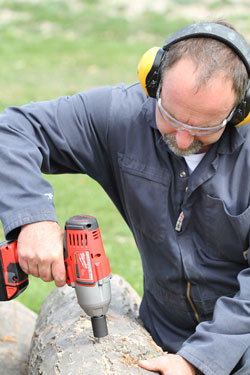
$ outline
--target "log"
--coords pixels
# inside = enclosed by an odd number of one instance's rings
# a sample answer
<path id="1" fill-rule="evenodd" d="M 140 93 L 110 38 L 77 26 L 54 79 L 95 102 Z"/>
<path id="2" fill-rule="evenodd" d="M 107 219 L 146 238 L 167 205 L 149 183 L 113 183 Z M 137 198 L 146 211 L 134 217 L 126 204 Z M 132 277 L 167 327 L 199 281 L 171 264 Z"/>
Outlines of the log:
<path id="1" fill-rule="evenodd" d="M 27 375 L 28 371 L 28 354 L 37 316 L 35 313 L 17 301 L 13 300 L 14 301 L 0 302 L 0 360 L 1 366 L 0 373 L 8 375 Z"/>
<path id="2" fill-rule="evenodd" d="M 114 275 L 111 282 L 112 299 L 107 316 L 109 335 L 100 339 L 94 339 L 90 319 L 78 305 L 74 289 L 67 286 L 53 290 L 43 304 L 37 320 L 36 326 L 31 345 L 29 356 L 29 375 L 48 375 L 52 374 L 69 375 L 97 375 L 150 374 L 136 364 L 139 359 L 151 358 L 159 355 L 163 352 L 153 341 L 149 334 L 140 323 L 138 316 L 138 309 L 141 301 L 139 296 L 127 282 L 119 276 Z"/>

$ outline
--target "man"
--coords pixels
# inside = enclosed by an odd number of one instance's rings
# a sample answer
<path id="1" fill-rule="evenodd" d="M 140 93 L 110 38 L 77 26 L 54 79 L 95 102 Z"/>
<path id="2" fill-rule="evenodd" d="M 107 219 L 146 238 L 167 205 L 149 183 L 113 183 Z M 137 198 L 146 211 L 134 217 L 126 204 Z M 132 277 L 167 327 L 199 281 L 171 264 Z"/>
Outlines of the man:
<path id="1" fill-rule="evenodd" d="M 0 183 L 1 218 L 7 238 L 18 236 L 19 263 L 24 271 L 46 281 L 55 280 L 57 287 L 65 284 L 62 237 L 63 233 L 57 223 L 52 198 L 52 188 L 41 176 L 41 170 L 46 173 L 86 173 L 100 183 L 115 204 L 133 232 L 142 260 L 144 275 L 144 293 L 140 313 L 143 322 L 157 344 L 170 353 L 158 358 L 139 362 L 141 367 L 167 375 L 192 375 L 200 373 L 207 375 L 249 375 L 250 371 L 250 273 L 248 259 L 250 219 L 248 171 L 250 163 L 250 137 L 248 125 L 237 127 L 228 125 L 237 111 L 241 112 L 237 105 L 246 94 L 248 79 L 247 66 L 233 49 L 216 38 L 196 36 L 172 43 L 160 64 L 161 80 L 157 82 L 156 99 L 146 96 L 139 83 L 127 87 L 122 85 L 97 89 L 70 97 L 5 110 L 0 119 L 1 152 L 0 159 L 1 178 Z M 220 25 L 222 29 L 230 34 L 230 28 Z M 217 27 L 208 22 L 205 27 Z"/>

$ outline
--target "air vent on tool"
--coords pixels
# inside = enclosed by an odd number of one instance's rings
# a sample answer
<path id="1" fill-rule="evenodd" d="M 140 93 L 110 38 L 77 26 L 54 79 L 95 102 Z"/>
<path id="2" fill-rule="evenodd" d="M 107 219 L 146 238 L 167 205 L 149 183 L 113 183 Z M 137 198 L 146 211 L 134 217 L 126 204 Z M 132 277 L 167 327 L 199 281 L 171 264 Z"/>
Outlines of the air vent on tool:
<path id="1" fill-rule="evenodd" d="M 92 233 L 94 239 L 97 240 L 99 238 L 100 234 L 100 230 L 98 228 L 96 231 L 95 229 Z"/>
<path id="2" fill-rule="evenodd" d="M 71 246 L 74 246 L 79 248 L 83 248 L 85 244 L 84 237 L 82 234 L 74 234 L 70 233 L 69 236 L 69 241 Z"/>

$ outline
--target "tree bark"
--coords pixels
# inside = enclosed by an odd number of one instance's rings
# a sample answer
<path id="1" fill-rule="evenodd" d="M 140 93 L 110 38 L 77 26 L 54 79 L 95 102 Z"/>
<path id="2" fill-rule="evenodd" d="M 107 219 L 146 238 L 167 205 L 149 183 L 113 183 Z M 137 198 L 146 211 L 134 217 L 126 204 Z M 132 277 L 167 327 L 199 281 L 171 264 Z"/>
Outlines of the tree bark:
<path id="1" fill-rule="evenodd" d="M 67 286 L 55 289 L 45 301 L 38 317 L 29 355 L 29 375 L 48 375 L 52 374 L 79 375 L 97 375 L 150 374 L 145 370 L 140 368 L 137 364 L 138 359 L 149 358 L 160 355 L 162 351 L 153 341 L 149 334 L 141 325 L 138 318 L 138 310 L 140 302 L 140 297 L 124 279 L 116 275 L 112 279 L 111 285 L 112 289 L 112 300 L 107 317 L 109 335 L 98 340 L 93 337 L 90 319 L 78 305 L 74 289 Z"/>

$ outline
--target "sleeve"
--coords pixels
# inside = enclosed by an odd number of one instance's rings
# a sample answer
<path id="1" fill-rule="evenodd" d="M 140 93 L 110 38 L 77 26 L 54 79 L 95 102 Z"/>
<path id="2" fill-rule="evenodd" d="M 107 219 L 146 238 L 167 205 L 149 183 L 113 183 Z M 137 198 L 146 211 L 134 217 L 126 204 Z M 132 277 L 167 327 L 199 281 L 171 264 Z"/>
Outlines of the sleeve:
<path id="1" fill-rule="evenodd" d="M 42 177 L 42 172 L 50 174 L 65 173 L 87 173 L 98 181 L 102 181 L 105 177 L 107 172 L 106 141 L 108 120 L 112 88 L 106 87 L 67 97 L 62 97 L 58 99 L 45 102 L 33 103 L 20 107 L 8 107 L 0 116 L 0 137 L 1 141 L 0 154 L 0 215 L 6 238 L 12 238 L 16 235 L 16 231 L 22 225 L 37 221 L 51 220 L 56 222 L 56 215 L 53 200 L 53 190 L 49 183 Z"/>
<path id="2" fill-rule="evenodd" d="M 248 268 L 239 273 L 238 280 L 240 288 L 236 295 L 232 298 L 226 297 L 222 297 L 218 299 L 215 305 L 213 317 L 212 321 L 206 321 L 201 323 L 197 326 L 196 331 L 189 339 L 185 341 L 183 345 L 177 354 L 182 356 L 200 370 L 206 375 L 228 375 L 230 374 L 246 352 L 250 345 L 250 290 L 249 286 L 250 282 L 250 269 Z M 249 362 L 247 374 L 250 372 L 250 364 Z"/>

